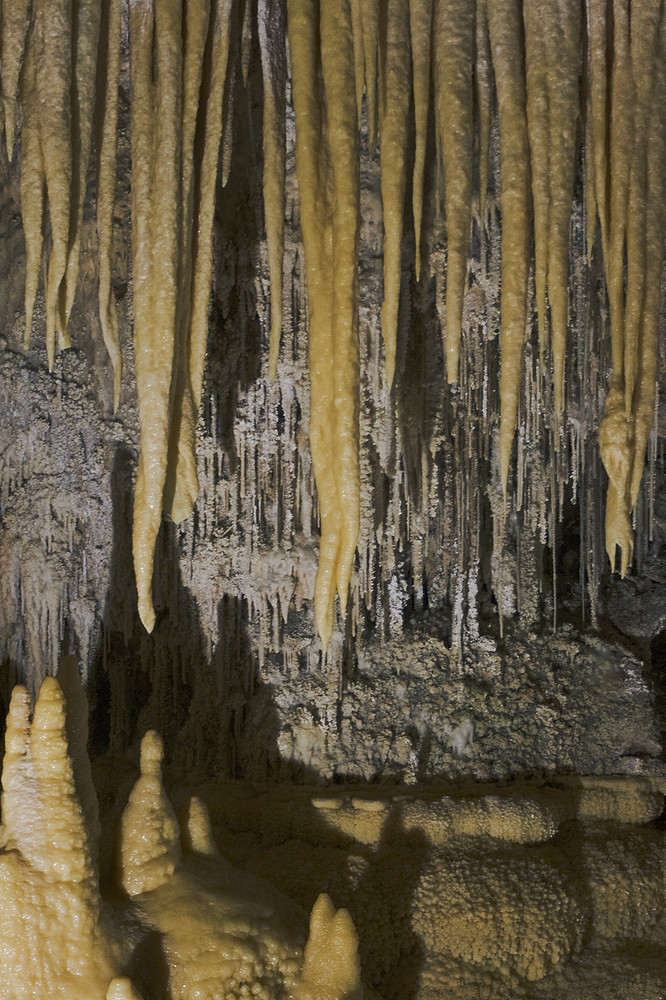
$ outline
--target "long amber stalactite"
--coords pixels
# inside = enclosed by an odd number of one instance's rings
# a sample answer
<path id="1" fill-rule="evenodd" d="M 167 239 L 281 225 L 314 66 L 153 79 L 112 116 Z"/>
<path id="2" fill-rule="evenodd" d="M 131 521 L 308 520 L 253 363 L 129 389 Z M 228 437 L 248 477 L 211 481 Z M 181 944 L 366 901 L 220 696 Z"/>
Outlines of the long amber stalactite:
<path id="1" fill-rule="evenodd" d="M 114 370 L 114 408 L 120 403 L 121 347 L 113 288 L 113 228 L 121 53 L 125 10 L 129 29 L 134 354 L 141 437 L 132 532 L 140 615 L 149 631 L 153 626 L 152 581 L 155 543 L 163 512 L 176 522 L 190 516 L 198 494 L 196 439 L 207 343 L 216 190 L 229 176 L 234 137 L 232 110 L 241 86 L 250 88 L 254 64 L 263 82 L 263 189 L 271 322 L 267 373 L 277 373 L 282 312 L 290 85 L 308 300 L 311 405 L 310 439 L 321 517 L 321 542 L 315 590 L 315 625 L 326 648 L 333 630 L 336 590 L 344 610 L 351 579 L 360 520 L 358 278 L 362 128 L 366 129 L 368 156 L 379 161 L 384 235 L 382 330 L 389 390 L 401 344 L 400 303 L 410 265 L 417 279 L 443 201 L 447 266 L 432 277 L 445 282 L 444 351 L 448 382 L 458 380 L 468 280 L 467 261 L 473 206 L 478 205 L 482 241 L 492 212 L 501 217 L 500 369 L 495 475 L 507 512 L 512 496 L 513 449 L 524 381 L 524 344 L 533 338 L 553 366 L 539 375 L 554 387 L 538 396 L 550 442 L 557 451 L 565 425 L 571 219 L 576 171 L 583 167 L 588 259 L 599 242 L 608 295 L 612 370 L 598 445 L 608 476 L 605 547 L 624 574 L 632 559 L 632 525 L 655 408 L 666 192 L 666 13 L 660 0 L 280 0 L 11 0 L 0 8 L 2 106 L 8 159 L 20 149 L 20 190 L 26 253 L 24 344 L 28 347 L 34 316 L 43 324 L 49 369 L 59 348 L 67 348 L 83 242 L 90 155 L 95 153 L 100 327 Z M 537 322 L 527 313 L 533 262 Z M 498 152 L 497 179 L 488 175 Z"/>

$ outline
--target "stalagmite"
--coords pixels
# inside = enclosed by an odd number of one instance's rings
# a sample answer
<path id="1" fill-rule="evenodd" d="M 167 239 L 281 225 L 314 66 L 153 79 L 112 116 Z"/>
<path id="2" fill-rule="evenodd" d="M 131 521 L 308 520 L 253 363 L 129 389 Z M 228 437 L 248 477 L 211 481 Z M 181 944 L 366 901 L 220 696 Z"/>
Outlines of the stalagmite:
<path id="1" fill-rule="evenodd" d="M 76 1000 L 103 998 L 125 956 L 102 923 L 102 904 L 96 872 L 97 843 L 78 794 L 81 786 L 77 769 L 90 763 L 71 753 L 70 732 L 76 730 L 76 722 L 67 718 L 64 696 L 56 678 L 48 677 L 42 684 L 31 720 L 31 698 L 25 687 L 14 688 L 7 720 L 2 778 L 3 845 L 0 854 L 0 932 L 3 944 L 0 954 L 0 995 L 7 1000 L 28 1000 L 37 996 L 70 997 Z"/>
<path id="2" fill-rule="evenodd" d="M 410 89 L 411 79 L 411 55 L 409 19 L 409 9 L 404 0 L 388 0 L 383 21 L 380 25 L 379 46 L 379 121 L 384 240 L 384 295 L 381 312 L 381 321 L 386 357 L 387 384 L 392 385 L 394 379 L 399 306 L 402 270 L 402 245 L 404 209 L 407 175 L 407 144 L 409 132 Z"/>
<path id="3" fill-rule="evenodd" d="M 433 0 L 410 0 L 410 29 L 412 52 L 415 140 L 415 145 L 412 198 L 415 236 L 415 270 L 417 281 L 420 276 L 421 254 L 421 224 L 423 204 L 424 177 L 430 90 L 431 61 L 430 56 L 433 8 Z"/>
<path id="4" fill-rule="evenodd" d="M 182 860 L 179 825 L 175 813 L 162 785 L 162 770 L 163 748 L 160 735 L 151 730 L 146 733 L 141 742 L 140 776 L 133 788 L 123 814 L 121 824 L 121 878 L 123 887 L 128 894 L 133 896 L 160 888 L 169 880 Z"/>
<path id="5" fill-rule="evenodd" d="M 287 73 L 285 44 L 286 38 L 286 21 L 284 0 L 259 0 L 258 13 L 258 29 L 264 86 L 264 118 L 263 122 L 264 152 L 263 184 L 264 188 L 264 205 L 271 293 L 271 325 L 268 371 L 271 378 L 276 378 L 282 325 L 282 314 L 285 196 L 286 160 L 286 95 Z"/>
<path id="6" fill-rule="evenodd" d="M 100 321 L 103 339 L 112 363 L 114 411 L 119 407 L 122 370 L 122 360 L 119 341 L 118 322 L 112 286 L 113 217 L 116 171 L 116 145 L 122 16 L 122 0 L 111 0 L 106 6 L 103 27 L 106 31 L 106 73 L 104 83 L 103 112 L 99 119 L 96 138 L 98 151 L 97 219 L 99 276 L 99 299 Z"/>
<path id="7" fill-rule="evenodd" d="M 500 349 L 501 358 L 500 381 L 500 398 L 501 404 L 499 450 L 500 482 L 506 495 L 511 452 L 517 421 L 518 399 L 525 332 L 528 259 L 529 181 L 529 159 L 525 103 L 524 60 L 520 42 L 521 33 L 520 10 L 515 0 L 498 0 L 488 5 L 489 29 L 499 108 L 502 227 L 502 271 Z"/>
<path id="8" fill-rule="evenodd" d="M 20 73 L 26 36 L 28 29 L 28 15 L 30 0 L 14 0 L 3 4 L 0 13 L 0 32 L 2 59 L 1 74 L 7 153 L 11 161 L 13 155 L 16 121 L 16 104 Z"/>
<path id="9" fill-rule="evenodd" d="M 445 349 L 447 378 L 450 384 L 458 381 L 458 374 L 464 293 L 467 273 L 467 259 L 470 235 L 473 137 L 473 98 L 472 75 L 474 30 L 474 8 L 467 0 L 434 0 L 434 61 L 437 127 L 445 176 L 445 201 L 447 236 Z"/>
<path id="10" fill-rule="evenodd" d="M 305 950 L 303 970 L 296 992 L 297 1000 L 362 1000 L 363 992 L 361 983 L 358 953 L 358 939 L 349 913 L 345 910 L 336 910 L 327 894 L 321 894 L 313 906 L 310 921 L 310 932 Z"/>
<path id="11" fill-rule="evenodd" d="M 228 863 L 218 851 L 205 802 L 192 796 L 179 823 L 162 781 L 162 738 L 148 730 L 141 742 L 140 773 L 122 815 L 116 848 L 117 871 L 105 870 L 105 889 L 111 889 L 111 906 L 102 894 L 97 866 L 99 835 L 98 808 L 86 746 L 88 708 L 74 657 L 66 657 L 59 670 L 66 692 L 52 676 L 43 681 L 31 719 L 31 697 L 25 686 L 14 687 L 6 722 L 0 856 L 0 997 L 4 1000 L 59 997 L 83 1000 L 142 1000 L 129 974 L 148 989 L 150 981 L 159 982 L 164 997 L 195 997 L 210 1000 L 224 996 L 293 997 L 299 1000 L 360 1000 L 362 993 L 357 933 L 347 910 L 335 910 L 327 896 L 320 895 L 312 911 L 308 939 L 306 911 L 270 883 Z"/>

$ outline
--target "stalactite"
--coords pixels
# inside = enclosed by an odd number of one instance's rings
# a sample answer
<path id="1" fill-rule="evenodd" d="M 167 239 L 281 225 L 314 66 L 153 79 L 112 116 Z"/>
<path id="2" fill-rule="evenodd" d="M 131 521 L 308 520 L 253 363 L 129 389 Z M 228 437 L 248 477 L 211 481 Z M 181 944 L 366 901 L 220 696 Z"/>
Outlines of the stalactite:
<path id="1" fill-rule="evenodd" d="M 361 18 L 363 37 L 367 110 L 368 114 L 369 153 L 373 155 L 376 147 L 378 114 L 377 80 L 378 72 L 378 47 L 380 12 L 380 0 L 359 0 L 361 12 Z"/>
<path id="2" fill-rule="evenodd" d="M 504 542 L 549 545 L 553 559 L 566 491 L 585 508 L 600 483 L 599 451 L 609 477 L 606 544 L 611 562 L 619 545 L 623 574 L 632 556 L 632 528 L 654 415 L 664 223 L 664 14 L 660 0 L 586 0 L 584 26 L 578 1 L 349 0 L 331 5 L 308 0 L 207 0 L 198 4 L 131 0 L 129 11 L 134 347 L 142 440 L 136 491 L 134 542 L 140 613 L 149 631 L 154 621 L 151 592 L 155 542 L 164 510 L 173 521 L 188 519 L 199 495 L 201 524 L 192 534 L 191 572 L 195 578 L 196 545 L 210 544 L 221 521 L 250 523 L 239 558 L 257 573 L 265 549 L 309 538 L 320 516 L 321 546 L 315 601 L 316 627 L 326 647 L 333 631 L 336 588 L 342 610 L 353 594 L 351 632 L 358 634 L 361 610 L 392 631 L 401 616 L 410 571 L 415 602 L 423 601 L 423 576 L 438 575 L 437 591 L 455 604 L 454 632 L 462 639 L 478 587 L 480 496 L 488 490 L 494 516 L 497 580 L 507 575 L 499 553 Z M 45 299 L 47 357 L 53 368 L 56 344 L 65 348 L 77 282 L 89 153 L 95 135 L 100 323 L 114 371 L 114 408 L 120 402 L 120 349 L 113 288 L 112 259 L 122 0 L 19 0 L 2 8 L 2 90 L 8 156 L 20 122 L 22 210 L 26 245 L 25 340 L 42 309 L 38 286 L 44 246 L 49 254 Z M 195 452 L 208 330 L 216 191 L 231 178 L 235 143 L 232 111 L 254 100 L 253 50 L 259 53 L 263 89 L 263 178 L 271 327 L 267 372 L 275 379 L 281 329 L 290 329 L 276 389 L 249 396 L 247 420 L 280 446 L 272 452 L 249 426 L 225 432 L 237 445 L 241 483 L 235 489 L 216 427 L 205 427 L 205 455 Z M 408 379 L 406 343 L 430 293 L 421 281 L 417 296 L 402 276 L 412 235 L 405 217 L 410 172 L 416 278 L 424 260 L 437 280 L 447 379 L 458 387 L 438 396 L 436 427 L 401 427 L 395 403 Z M 382 373 L 372 306 L 362 307 L 360 346 L 358 309 L 360 224 L 377 223 L 372 202 L 359 214 L 361 172 L 381 192 L 384 234 L 382 327 L 387 367 Z M 308 301 L 311 402 L 285 388 L 299 368 L 304 332 L 301 261 L 283 259 L 294 207 L 287 171 L 290 130 L 285 33 L 289 34 L 298 182 Z M 283 643 L 285 617 L 297 585 L 272 585 L 268 596 L 261 578 L 252 590 L 266 652 Z M 258 307 L 252 266 L 239 254 L 215 280 L 236 290 L 241 344 Z M 585 441 L 606 386 L 605 301 L 589 303 L 601 259 L 609 301 L 612 378 L 597 446 Z M 34 609 L 50 636 L 42 645 L 53 656 L 66 597 Z M 538 359 L 527 309 L 532 204 Z M 385 412 L 365 420 L 373 453 L 359 449 L 359 383 L 366 405 Z M 574 197 L 575 170 L 583 168 L 587 220 Z M 519 607 L 534 607 L 525 573 L 517 581 Z M 596 546 L 599 518 L 582 512 L 581 523 Z M 390 483 L 361 490 L 359 468 Z M 586 126 L 582 164 L 576 146 L 580 110 Z M 423 359 L 421 381 L 427 383 L 441 359 Z M 267 415 L 277 405 L 288 429 L 278 431 Z M 306 427 L 313 454 L 293 440 Z M 16 470 L 3 467 L 1 482 L 11 489 Z M 434 163 L 429 163 L 429 121 L 434 121 Z M 514 491 L 510 474 L 514 437 L 517 441 Z M 446 237 L 437 215 L 443 193 Z M 600 566 L 589 564 L 587 579 L 599 579 Z M 369 252 L 376 253 L 382 240 L 369 235 Z M 501 240 L 501 300 L 496 303 Z M 582 264 L 585 227 L 589 270 Z M 480 226 L 471 220 L 477 195 Z M 598 217 L 601 255 L 594 249 Z M 378 281 L 366 301 L 381 295 Z M 360 573 L 351 574 L 357 548 Z"/>
<path id="3" fill-rule="evenodd" d="M 420 277 L 421 255 L 421 228 L 428 117 L 430 98 L 431 61 L 430 57 L 433 10 L 432 0 L 410 0 L 410 30 L 412 51 L 414 106 L 415 143 L 412 198 L 415 236 L 415 269 L 417 281 Z"/>
<path id="4" fill-rule="evenodd" d="M 21 136 L 21 204 L 26 251 L 25 310 L 24 347 L 29 348 L 32 330 L 34 305 L 38 287 L 42 257 L 45 184 L 45 175 L 42 151 L 39 135 L 36 65 L 37 57 L 34 44 L 30 44 L 26 53 L 22 77 L 23 122 Z M 31 34 L 35 32 L 32 26 Z"/>
<path id="5" fill-rule="evenodd" d="M 155 620 L 151 593 L 155 543 L 161 520 L 162 496 L 166 477 L 176 308 L 179 146 L 177 122 L 180 116 L 180 25 L 176 26 L 173 5 L 161 5 L 159 17 L 150 0 L 141 0 L 130 8 L 130 27 L 132 98 L 132 226 L 134 269 L 134 336 L 137 391 L 142 432 L 141 450 L 135 489 L 133 545 L 140 615 L 148 631 L 152 631 Z M 160 212 L 152 211 L 154 191 L 160 190 Z M 157 64 L 153 68 L 153 47 Z"/>
<path id="6" fill-rule="evenodd" d="M 118 321 L 112 288 L 112 263 L 113 217 L 115 187 L 118 98 L 122 21 L 122 0 L 110 0 L 103 23 L 105 34 L 103 40 L 106 57 L 106 72 L 104 82 L 103 109 L 98 111 L 97 147 L 98 152 L 97 222 L 99 274 L 99 302 L 100 322 L 103 339 L 112 363 L 114 391 L 114 412 L 119 407 L 122 372 L 122 359 L 119 340 Z"/>
<path id="7" fill-rule="evenodd" d="M 99 0 L 80 0 L 72 9 L 73 62 L 72 71 L 72 126 L 71 135 L 72 157 L 72 183 L 66 272 L 64 280 L 64 325 L 67 330 L 77 288 L 81 245 L 81 234 L 87 175 L 92 143 L 93 119 L 101 11 Z"/>
<path id="8" fill-rule="evenodd" d="M 296 151 L 301 203 L 301 220 L 306 258 L 310 320 L 310 368 L 312 403 L 310 440 L 320 505 L 321 539 L 315 596 L 315 620 L 325 649 L 329 644 L 333 627 L 335 585 L 344 608 L 358 532 L 358 403 L 357 290 L 356 261 L 359 220 L 357 111 L 351 108 L 349 86 L 343 82 L 345 73 L 353 81 L 353 49 L 350 8 L 345 5 L 338 15 L 343 20 L 337 30 L 327 6 L 319 27 L 312 0 L 293 0 L 288 5 L 288 26 L 293 78 L 293 96 L 296 119 Z M 317 31 L 321 30 L 321 54 L 324 92 L 328 111 L 328 130 L 324 127 L 322 102 L 318 94 Z M 335 150 L 335 164 L 331 163 L 331 141 L 341 143 Z"/>
<path id="9" fill-rule="evenodd" d="M 7 156 L 12 160 L 16 130 L 16 112 L 17 94 L 25 41 L 28 28 L 28 15 L 30 0 L 17 0 L 17 2 L 3 4 L 0 14 L 0 31 L 2 58 L 1 74 Z"/>
<path id="10" fill-rule="evenodd" d="M 31 41 L 35 46 L 35 77 L 40 143 L 47 191 L 51 236 L 51 247 L 46 285 L 46 343 L 50 369 L 54 363 L 56 334 L 60 348 L 70 346 L 66 316 L 65 283 L 68 260 L 73 167 L 72 162 L 72 110 L 70 100 L 72 81 L 72 0 L 62 0 L 52 3 L 47 0 L 33 0 L 34 29 Z"/>
<path id="11" fill-rule="evenodd" d="M 653 423 L 656 398 L 659 316 L 661 293 L 661 274 L 666 236 L 666 118 L 658 100 L 653 102 L 649 117 L 646 162 L 646 260 L 645 289 L 638 348 L 638 381 L 635 394 L 635 442 L 630 484 L 630 504 L 633 510 L 637 502 L 645 461 L 645 450 Z M 662 18 L 658 43 L 659 48 L 653 94 L 664 93 L 666 86 L 666 18 Z"/>
<path id="12" fill-rule="evenodd" d="M 499 471 L 502 488 L 507 491 L 511 450 L 515 433 L 518 408 L 518 397 L 525 332 L 528 259 L 529 219 L 528 193 L 529 189 L 529 160 L 525 105 L 524 56 L 520 42 L 521 36 L 520 11 L 516 0 L 500 0 L 488 5 L 489 28 L 499 107 L 502 225 L 501 343 L 500 391 L 501 409 L 499 452 Z"/>
<path id="13" fill-rule="evenodd" d="M 402 267 L 402 245 L 404 208 L 407 178 L 407 145 L 409 129 L 411 54 L 408 6 L 401 0 L 387 0 L 379 33 L 379 121 L 381 170 L 381 184 L 384 230 L 384 296 L 381 315 L 382 332 L 385 346 L 387 379 L 390 386 L 394 377 Z"/>
<path id="14" fill-rule="evenodd" d="M 473 131 L 473 104 L 472 71 L 474 31 L 474 7 L 465 0 L 453 3 L 448 0 L 434 0 L 434 57 L 437 127 L 445 177 L 445 200 L 447 235 L 445 349 L 447 378 L 450 384 L 458 380 L 463 303 L 466 282 L 471 216 Z"/>
<path id="15" fill-rule="evenodd" d="M 263 172 L 264 200 L 271 294 L 271 318 L 270 347 L 268 368 L 271 379 L 276 377 L 282 325 L 283 278 L 286 158 L 286 95 L 287 73 L 285 44 L 286 40 L 286 24 L 284 0 L 259 0 L 258 13 L 258 28 L 264 86 L 264 165 Z"/>
<path id="16" fill-rule="evenodd" d="M 488 184 L 491 109 L 492 101 L 492 66 L 488 28 L 487 6 L 488 0 L 477 0 L 475 12 L 475 60 L 474 64 L 476 105 L 478 124 L 479 201 L 479 217 L 482 227 L 486 227 L 486 203 Z"/>

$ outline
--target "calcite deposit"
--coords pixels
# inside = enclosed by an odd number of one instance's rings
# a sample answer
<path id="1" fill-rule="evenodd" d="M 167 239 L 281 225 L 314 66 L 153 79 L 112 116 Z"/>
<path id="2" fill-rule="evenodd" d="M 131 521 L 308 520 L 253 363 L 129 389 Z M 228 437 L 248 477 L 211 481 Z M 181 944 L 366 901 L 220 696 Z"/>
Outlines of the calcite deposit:
<path id="1" fill-rule="evenodd" d="M 0 1000 L 196 1000 L 253 995 L 271 1000 L 662 1000 L 666 986 L 663 862 L 666 713 L 666 520 L 663 311 L 666 172 L 666 15 L 662 0 L 169 0 L 6 0 L 0 6 L 0 533 L 0 721 L 8 712 L 0 853 Z"/>
<path id="2" fill-rule="evenodd" d="M 86 753 L 87 709 L 78 674 L 70 659 L 61 668 L 70 707 L 56 678 L 45 679 L 33 709 L 26 688 L 15 687 L 7 720 L 2 776 L 2 803 L 0 996 L 5 1000 L 52 997 L 118 1000 L 240 998 L 249 994 L 267 1000 L 362 1000 L 356 935 L 348 912 L 336 911 L 327 895 L 317 899 L 308 929 L 305 911 L 264 881 L 237 869 L 222 859 L 214 843 L 204 803 L 192 799 L 181 827 L 161 783 L 162 746 L 158 735 L 150 730 L 141 743 L 141 773 L 123 813 L 118 842 L 119 871 L 103 873 L 126 892 L 105 900 L 100 892 L 98 811 Z"/>

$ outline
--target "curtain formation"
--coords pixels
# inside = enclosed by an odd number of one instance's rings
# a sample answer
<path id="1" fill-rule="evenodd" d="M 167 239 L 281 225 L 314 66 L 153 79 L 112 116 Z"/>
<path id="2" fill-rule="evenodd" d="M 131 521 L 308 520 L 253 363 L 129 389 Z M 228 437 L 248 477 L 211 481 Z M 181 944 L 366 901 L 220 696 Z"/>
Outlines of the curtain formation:
<path id="1" fill-rule="evenodd" d="M 638 496 L 655 403 L 666 200 L 666 21 L 663 0 L 200 0 L 14 0 L 1 9 L 1 81 L 8 156 L 20 155 L 22 212 L 26 243 L 25 336 L 28 343 L 44 253 L 48 256 L 44 290 L 48 360 L 69 343 L 68 325 L 76 291 L 86 176 L 93 155 L 96 178 L 100 324 L 113 367 L 115 405 L 120 400 L 121 358 L 111 282 L 111 256 L 120 62 L 123 31 L 129 32 L 134 344 L 141 441 L 135 496 L 133 541 L 140 616 L 149 632 L 155 623 L 151 589 L 155 543 L 163 511 L 177 522 L 189 517 L 198 494 L 195 439 L 206 351 L 216 184 L 227 180 L 235 70 L 247 80 L 253 48 L 257 44 L 263 82 L 264 205 L 271 294 L 269 375 L 277 371 L 282 315 L 288 80 L 295 122 L 295 154 L 308 295 L 311 396 L 310 442 L 319 499 L 321 538 L 315 597 L 316 626 L 325 648 L 332 634 L 336 590 L 344 612 L 357 542 L 360 515 L 358 315 L 359 311 L 360 151 L 363 141 L 380 161 L 384 235 L 382 328 L 388 384 L 394 379 L 406 210 L 413 214 L 416 279 L 430 271 L 421 255 L 422 235 L 442 213 L 446 226 L 445 310 L 442 326 L 447 380 L 458 381 L 472 213 L 486 226 L 492 129 L 497 126 L 501 220 L 500 418 L 495 461 L 506 498 L 518 415 L 524 343 L 530 334 L 530 272 L 533 267 L 541 379 L 552 391 L 553 443 L 557 449 L 565 399 L 571 215 L 577 172 L 584 178 L 588 257 L 600 245 L 610 311 L 612 373 L 598 444 L 608 476 L 606 546 L 613 568 L 618 548 L 623 575 L 632 559 L 631 515 Z M 434 197 L 424 196 L 431 177 Z"/>

